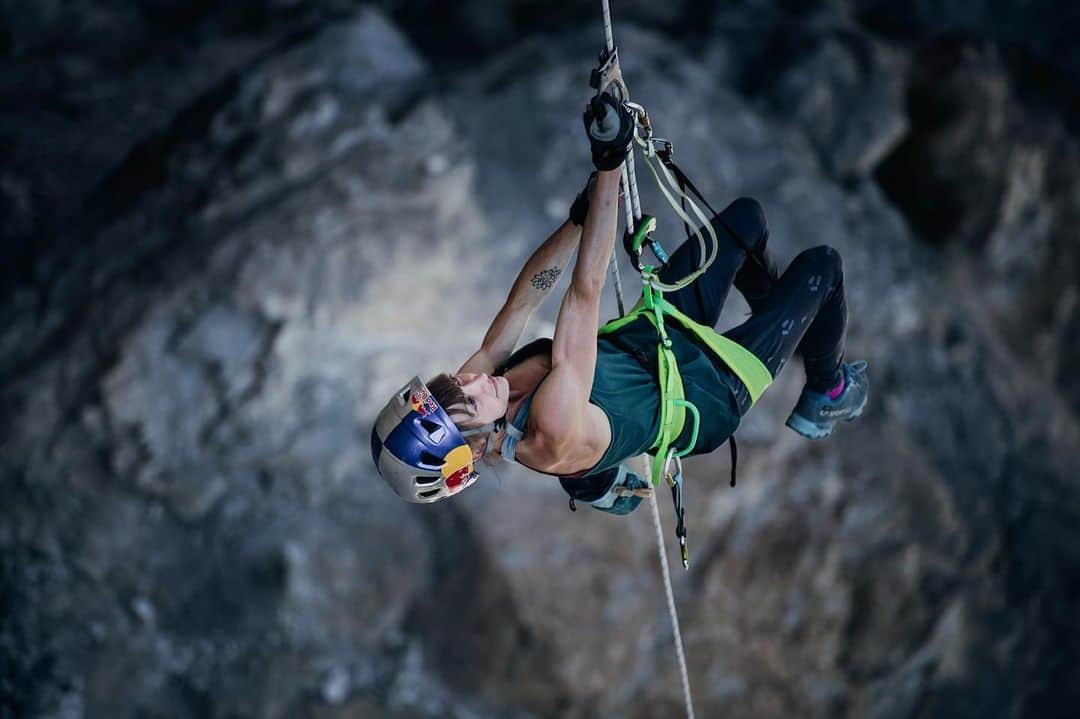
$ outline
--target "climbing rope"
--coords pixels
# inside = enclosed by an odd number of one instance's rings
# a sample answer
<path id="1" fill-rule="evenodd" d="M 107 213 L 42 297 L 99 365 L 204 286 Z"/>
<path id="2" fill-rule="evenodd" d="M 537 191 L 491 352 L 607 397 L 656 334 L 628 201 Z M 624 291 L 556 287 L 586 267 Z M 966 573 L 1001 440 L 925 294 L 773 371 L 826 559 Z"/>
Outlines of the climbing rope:
<path id="1" fill-rule="evenodd" d="M 691 719 L 695 717 L 691 696 L 687 666 L 673 592 L 660 515 L 655 491 L 650 496 L 650 505 L 654 528 L 657 539 L 663 580 L 665 585 L 668 610 L 672 624 L 677 658 L 679 665 L 682 686 L 687 715 Z"/>
<path id="2" fill-rule="evenodd" d="M 658 549 L 669 614 L 672 625 L 687 715 L 689 719 L 695 719 L 689 682 L 689 678 L 668 563 L 662 525 L 655 490 L 648 494 Z M 623 166 L 621 181 L 624 196 L 627 200 L 626 207 L 628 231 L 633 231 L 637 229 L 642 217 L 636 181 L 633 152 L 629 152 Z M 614 44 L 610 9 L 608 0 L 602 0 L 607 60 L 614 62 L 617 84 L 623 95 L 619 100 L 628 101 L 625 85 L 618 70 L 617 57 Z M 610 263 L 620 317 L 626 314 L 616 256 L 613 250 Z M 670 204 L 675 205 L 668 191 L 662 186 L 650 156 L 645 153 L 646 161 Z M 653 476 L 648 457 L 644 458 L 645 476 Z M 704 242 L 699 229 L 698 233 L 702 251 L 700 257 L 706 257 Z M 713 233 L 714 245 L 713 252 L 709 257 L 708 263 L 715 259 L 716 241 Z M 596 84 L 598 93 L 603 87 L 603 79 L 598 77 Z M 707 218 L 702 218 L 703 224 L 713 230 Z M 709 265 L 703 263 L 698 275 Z M 679 212 L 684 221 L 688 219 L 685 213 Z M 656 287 L 662 290 L 667 288 L 661 284 Z M 700 209 L 693 205 L 700 217 Z M 647 117 L 642 110 L 640 117 Z M 651 150 L 651 137 L 649 143 Z"/>

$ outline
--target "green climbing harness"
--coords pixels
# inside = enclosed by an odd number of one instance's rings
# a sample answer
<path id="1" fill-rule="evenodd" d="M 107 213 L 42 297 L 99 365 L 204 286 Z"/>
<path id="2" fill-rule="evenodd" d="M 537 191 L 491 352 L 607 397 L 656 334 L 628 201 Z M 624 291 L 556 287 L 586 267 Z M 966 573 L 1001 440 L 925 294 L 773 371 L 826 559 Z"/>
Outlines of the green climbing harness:
<path id="1" fill-rule="evenodd" d="M 658 333 L 657 356 L 658 380 L 661 399 L 660 431 L 650 451 L 653 455 L 651 478 L 655 487 L 664 473 L 664 466 L 673 457 L 683 458 L 692 451 L 696 443 L 700 421 L 699 411 L 693 403 L 686 400 L 680 373 L 665 325 L 666 316 L 694 336 L 726 364 L 747 388 L 753 405 L 771 383 L 773 378 L 767 367 L 747 349 L 710 328 L 692 320 L 663 298 L 663 294 L 648 283 L 654 269 L 647 265 L 642 268 L 643 292 L 641 299 L 625 316 L 609 322 L 599 329 L 599 335 L 609 334 L 644 315 L 653 325 Z M 688 409 L 693 418 L 692 435 L 686 447 L 676 451 L 671 446 L 684 430 Z"/>
<path id="2" fill-rule="evenodd" d="M 753 353 L 711 328 L 694 321 L 664 299 L 662 290 L 658 288 L 658 268 L 641 262 L 641 253 L 647 245 L 661 263 L 666 263 L 667 255 L 660 243 L 652 237 L 657 223 L 651 215 L 643 215 L 633 232 L 627 232 L 624 241 L 634 266 L 640 271 L 643 285 L 642 297 L 627 314 L 606 324 L 599 329 L 599 335 L 612 333 L 643 315 L 648 318 L 658 332 L 657 365 L 661 412 L 659 433 L 649 452 L 654 455 L 651 466 L 651 480 L 654 488 L 665 474 L 665 466 L 674 458 L 682 458 L 691 452 L 696 444 L 700 422 L 700 413 L 696 406 L 686 399 L 678 366 L 665 325 L 665 316 L 670 317 L 712 351 L 746 386 L 752 406 L 772 382 L 771 372 Z M 693 427 L 689 443 L 682 450 L 671 447 L 685 427 L 687 409 L 693 417 Z"/>

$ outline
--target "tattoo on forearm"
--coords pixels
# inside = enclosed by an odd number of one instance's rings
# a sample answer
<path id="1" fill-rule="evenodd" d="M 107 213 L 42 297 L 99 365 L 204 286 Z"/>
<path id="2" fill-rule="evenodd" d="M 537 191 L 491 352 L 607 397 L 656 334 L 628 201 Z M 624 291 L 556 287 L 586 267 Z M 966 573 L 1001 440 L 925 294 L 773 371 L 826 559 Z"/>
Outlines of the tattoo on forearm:
<path id="1" fill-rule="evenodd" d="M 534 288 L 539 291 L 545 291 L 553 287 L 561 273 L 561 269 L 557 267 L 552 267 L 541 271 L 535 274 L 531 279 L 531 283 Z"/>

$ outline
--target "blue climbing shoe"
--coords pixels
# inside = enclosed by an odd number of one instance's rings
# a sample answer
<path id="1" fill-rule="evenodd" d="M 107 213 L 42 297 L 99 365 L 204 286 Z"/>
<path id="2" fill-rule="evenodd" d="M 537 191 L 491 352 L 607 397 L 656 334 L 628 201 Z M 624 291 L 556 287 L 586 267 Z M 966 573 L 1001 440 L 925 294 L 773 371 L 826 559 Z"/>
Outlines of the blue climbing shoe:
<path id="1" fill-rule="evenodd" d="M 811 439 L 821 439 L 829 436 L 833 431 L 838 421 L 852 421 L 861 415 L 868 399 L 868 390 L 867 363 L 863 361 L 842 364 L 845 381 L 845 389 L 836 399 L 830 399 L 827 394 L 819 393 L 804 387 L 797 404 L 785 424 L 799 434 Z"/>

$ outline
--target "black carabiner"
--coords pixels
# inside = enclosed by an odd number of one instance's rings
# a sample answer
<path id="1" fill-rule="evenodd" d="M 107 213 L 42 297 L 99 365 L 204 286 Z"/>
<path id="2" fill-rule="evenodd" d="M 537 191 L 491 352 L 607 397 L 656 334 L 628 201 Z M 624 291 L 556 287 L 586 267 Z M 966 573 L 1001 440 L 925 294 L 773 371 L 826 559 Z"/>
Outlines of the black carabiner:
<path id="1" fill-rule="evenodd" d="M 676 473 L 674 477 L 669 479 L 677 522 L 675 530 L 675 534 L 680 544 L 680 553 L 682 562 L 684 569 L 688 570 L 689 566 L 687 535 L 687 530 L 685 520 L 685 508 L 683 504 L 681 471 Z"/>

